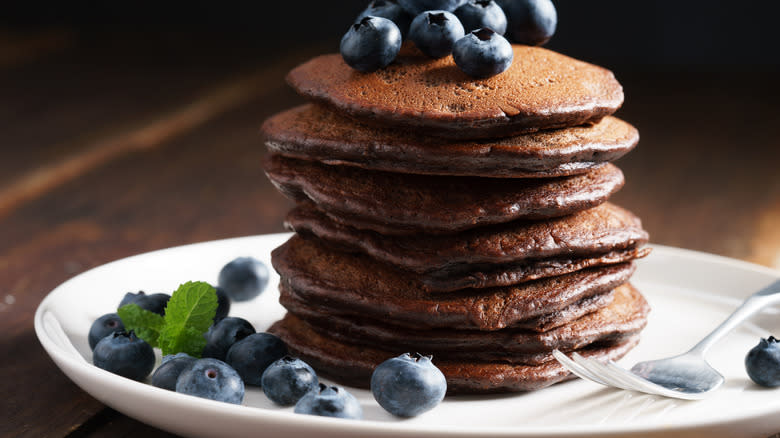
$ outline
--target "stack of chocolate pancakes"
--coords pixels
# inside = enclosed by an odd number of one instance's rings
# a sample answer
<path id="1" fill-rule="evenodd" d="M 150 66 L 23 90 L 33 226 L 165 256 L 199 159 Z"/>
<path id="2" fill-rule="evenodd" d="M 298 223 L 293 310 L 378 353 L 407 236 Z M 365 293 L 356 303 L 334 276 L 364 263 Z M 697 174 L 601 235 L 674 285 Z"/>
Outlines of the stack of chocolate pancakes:
<path id="1" fill-rule="evenodd" d="M 629 281 L 634 269 L 633 260 L 645 256 L 647 236 L 637 216 L 607 201 L 624 183 L 622 172 L 610 162 L 630 151 L 639 139 L 634 127 L 611 115 L 623 102 L 622 88 L 610 71 L 542 48 L 517 45 L 511 69 L 493 78 L 476 80 L 463 74 L 448 57 L 432 61 L 407 46 L 393 64 L 372 74 L 352 71 L 337 54 L 317 57 L 291 71 L 287 81 L 311 103 L 277 114 L 263 124 L 263 133 L 270 152 L 264 166 L 269 179 L 297 204 L 285 223 L 297 234 L 272 253 L 273 265 L 280 275 L 280 300 L 289 313 L 269 329 L 319 372 L 344 384 L 367 388 L 373 369 L 384 360 L 408 351 L 431 355 L 448 380 L 448 393 L 484 393 L 533 390 L 570 377 L 551 355 L 554 349 L 607 360 L 619 358 L 636 345 L 650 307 Z"/>

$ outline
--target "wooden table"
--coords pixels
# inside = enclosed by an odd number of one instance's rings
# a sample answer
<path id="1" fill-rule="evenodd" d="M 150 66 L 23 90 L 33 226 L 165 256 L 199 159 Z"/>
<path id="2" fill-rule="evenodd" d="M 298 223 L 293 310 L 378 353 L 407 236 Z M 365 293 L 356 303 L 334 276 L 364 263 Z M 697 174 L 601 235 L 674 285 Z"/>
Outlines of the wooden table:
<path id="1" fill-rule="evenodd" d="M 175 245 L 238 236 L 281 231 L 283 214 L 290 206 L 265 178 L 259 164 L 265 152 L 257 131 L 263 118 L 302 101 L 282 83 L 286 70 L 322 48 L 259 55 L 249 50 L 175 40 L 155 44 L 153 50 L 125 40 L 85 43 L 73 34 L 56 32 L 0 36 L 0 340 L 0 395 L 0 436 L 169 436 L 109 409 L 80 390 L 57 369 L 36 340 L 32 322 L 34 310 L 43 297 L 58 284 L 83 271 L 118 258 Z M 655 243 L 708 251 L 780 268 L 780 144 L 777 133 L 780 122 L 780 86 L 775 73 L 640 71 L 612 66 L 625 87 L 627 101 L 619 115 L 637 125 L 643 137 L 638 149 L 619 162 L 629 182 L 614 200 L 640 214 Z"/>

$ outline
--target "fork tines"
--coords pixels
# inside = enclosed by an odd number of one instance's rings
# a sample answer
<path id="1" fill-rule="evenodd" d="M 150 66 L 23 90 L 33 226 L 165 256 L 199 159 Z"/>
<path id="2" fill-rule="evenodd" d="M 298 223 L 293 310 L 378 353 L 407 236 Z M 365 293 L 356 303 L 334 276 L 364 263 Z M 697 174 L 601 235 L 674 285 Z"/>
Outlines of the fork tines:
<path id="1" fill-rule="evenodd" d="M 579 377 L 602 385 L 669 397 L 693 400 L 703 398 L 703 394 L 688 394 L 674 391 L 646 380 L 617 365 L 612 361 L 602 363 L 594 359 L 586 358 L 576 352 L 572 353 L 571 359 L 558 350 L 553 350 L 553 356 L 567 369 Z"/>

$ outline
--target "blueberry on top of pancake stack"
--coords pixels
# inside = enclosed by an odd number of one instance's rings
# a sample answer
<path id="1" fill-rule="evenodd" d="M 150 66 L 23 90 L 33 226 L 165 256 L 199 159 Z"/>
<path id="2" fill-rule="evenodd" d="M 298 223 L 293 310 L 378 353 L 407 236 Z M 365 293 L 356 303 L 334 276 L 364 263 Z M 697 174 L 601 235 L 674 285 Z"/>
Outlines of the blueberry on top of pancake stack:
<path id="1" fill-rule="evenodd" d="M 280 300 L 289 314 L 270 329 L 320 373 L 344 383 L 367 388 L 372 369 L 386 359 L 406 352 L 431 354 L 448 381 L 448 393 L 489 393 L 538 389 L 571 377 L 553 358 L 553 348 L 604 359 L 617 359 L 636 345 L 650 309 L 639 291 L 629 284 L 635 259 L 646 256 L 648 235 L 635 215 L 607 201 L 624 183 L 622 172 L 612 163 L 637 145 L 638 130 L 613 115 L 623 102 L 623 89 L 610 71 L 533 45 L 510 44 L 492 29 L 467 30 L 462 42 L 455 27 L 441 34 L 454 41 L 435 41 L 417 28 L 398 50 L 396 33 L 390 20 L 362 15 L 342 41 L 342 54 L 321 55 L 293 69 L 286 79 L 309 103 L 271 116 L 261 128 L 270 153 L 263 164 L 269 179 L 298 206 L 289 213 L 285 224 L 297 234 L 271 254 L 280 278 Z M 510 15 L 508 35 L 534 39 L 516 42 L 534 44 L 549 38 L 550 22 L 537 20 L 534 29 L 513 29 Z M 457 14 L 422 11 L 429 27 L 454 19 Z M 361 43 L 364 34 L 383 37 Z M 532 21 L 515 20 L 516 26 L 530 26 Z M 456 53 L 440 56 L 444 47 Z"/>

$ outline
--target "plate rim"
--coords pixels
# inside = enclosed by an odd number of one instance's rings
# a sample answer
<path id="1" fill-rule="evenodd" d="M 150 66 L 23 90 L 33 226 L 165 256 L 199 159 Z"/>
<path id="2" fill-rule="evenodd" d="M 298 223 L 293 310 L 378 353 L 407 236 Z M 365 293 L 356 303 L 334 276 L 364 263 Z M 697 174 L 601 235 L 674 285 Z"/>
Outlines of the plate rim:
<path id="1" fill-rule="evenodd" d="M 460 426 L 449 428 L 438 425 L 408 424 L 401 421 L 387 422 L 372 420 L 346 421 L 339 419 L 311 416 L 303 416 L 291 412 L 270 410 L 259 407 L 228 404 L 180 394 L 121 377 L 96 367 L 80 356 L 75 358 L 52 339 L 44 328 L 43 318 L 51 302 L 74 281 L 95 271 L 150 255 L 185 250 L 190 247 L 223 244 L 251 239 L 282 239 L 293 234 L 286 232 L 236 237 L 185 244 L 155 250 L 120 258 L 92 268 L 66 280 L 47 293 L 36 309 L 34 317 L 34 329 L 39 342 L 61 371 L 82 390 L 97 398 L 103 403 L 124 413 L 122 407 L 106 401 L 87 390 L 64 370 L 60 361 L 77 370 L 94 375 L 100 380 L 121 386 L 142 397 L 162 398 L 162 402 L 191 405 L 220 415 L 243 416 L 250 415 L 258 420 L 282 424 L 291 423 L 298 424 L 303 421 L 320 430 L 325 429 L 329 432 L 347 432 L 351 434 L 370 433 L 382 433 L 423 434 L 429 436 L 440 434 L 463 437 L 484 434 L 486 429 Z M 521 428 L 504 426 L 489 429 L 490 435 L 506 437 L 549 436 L 567 435 L 582 436 L 595 434 L 636 433 L 653 431 L 646 423 L 633 424 L 594 424 L 576 425 L 576 430 L 572 430 L 572 425 L 560 427 L 548 426 L 530 426 Z M 780 279 L 780 270 L 737 259 L 699 251 L 651 243 L 646 246 L 653 248 L 653 253 L 668 257 L 673 256 L 709 264 L 726 265 L 743 270 Z M 736 421 L 760 417 L 778 412 L 775 406 L 767 406 L 752 412 L 750 416 L 725 414 L 716 421 L 680 420 L 664 424 L 664 432 L 729 424 Z"/>

